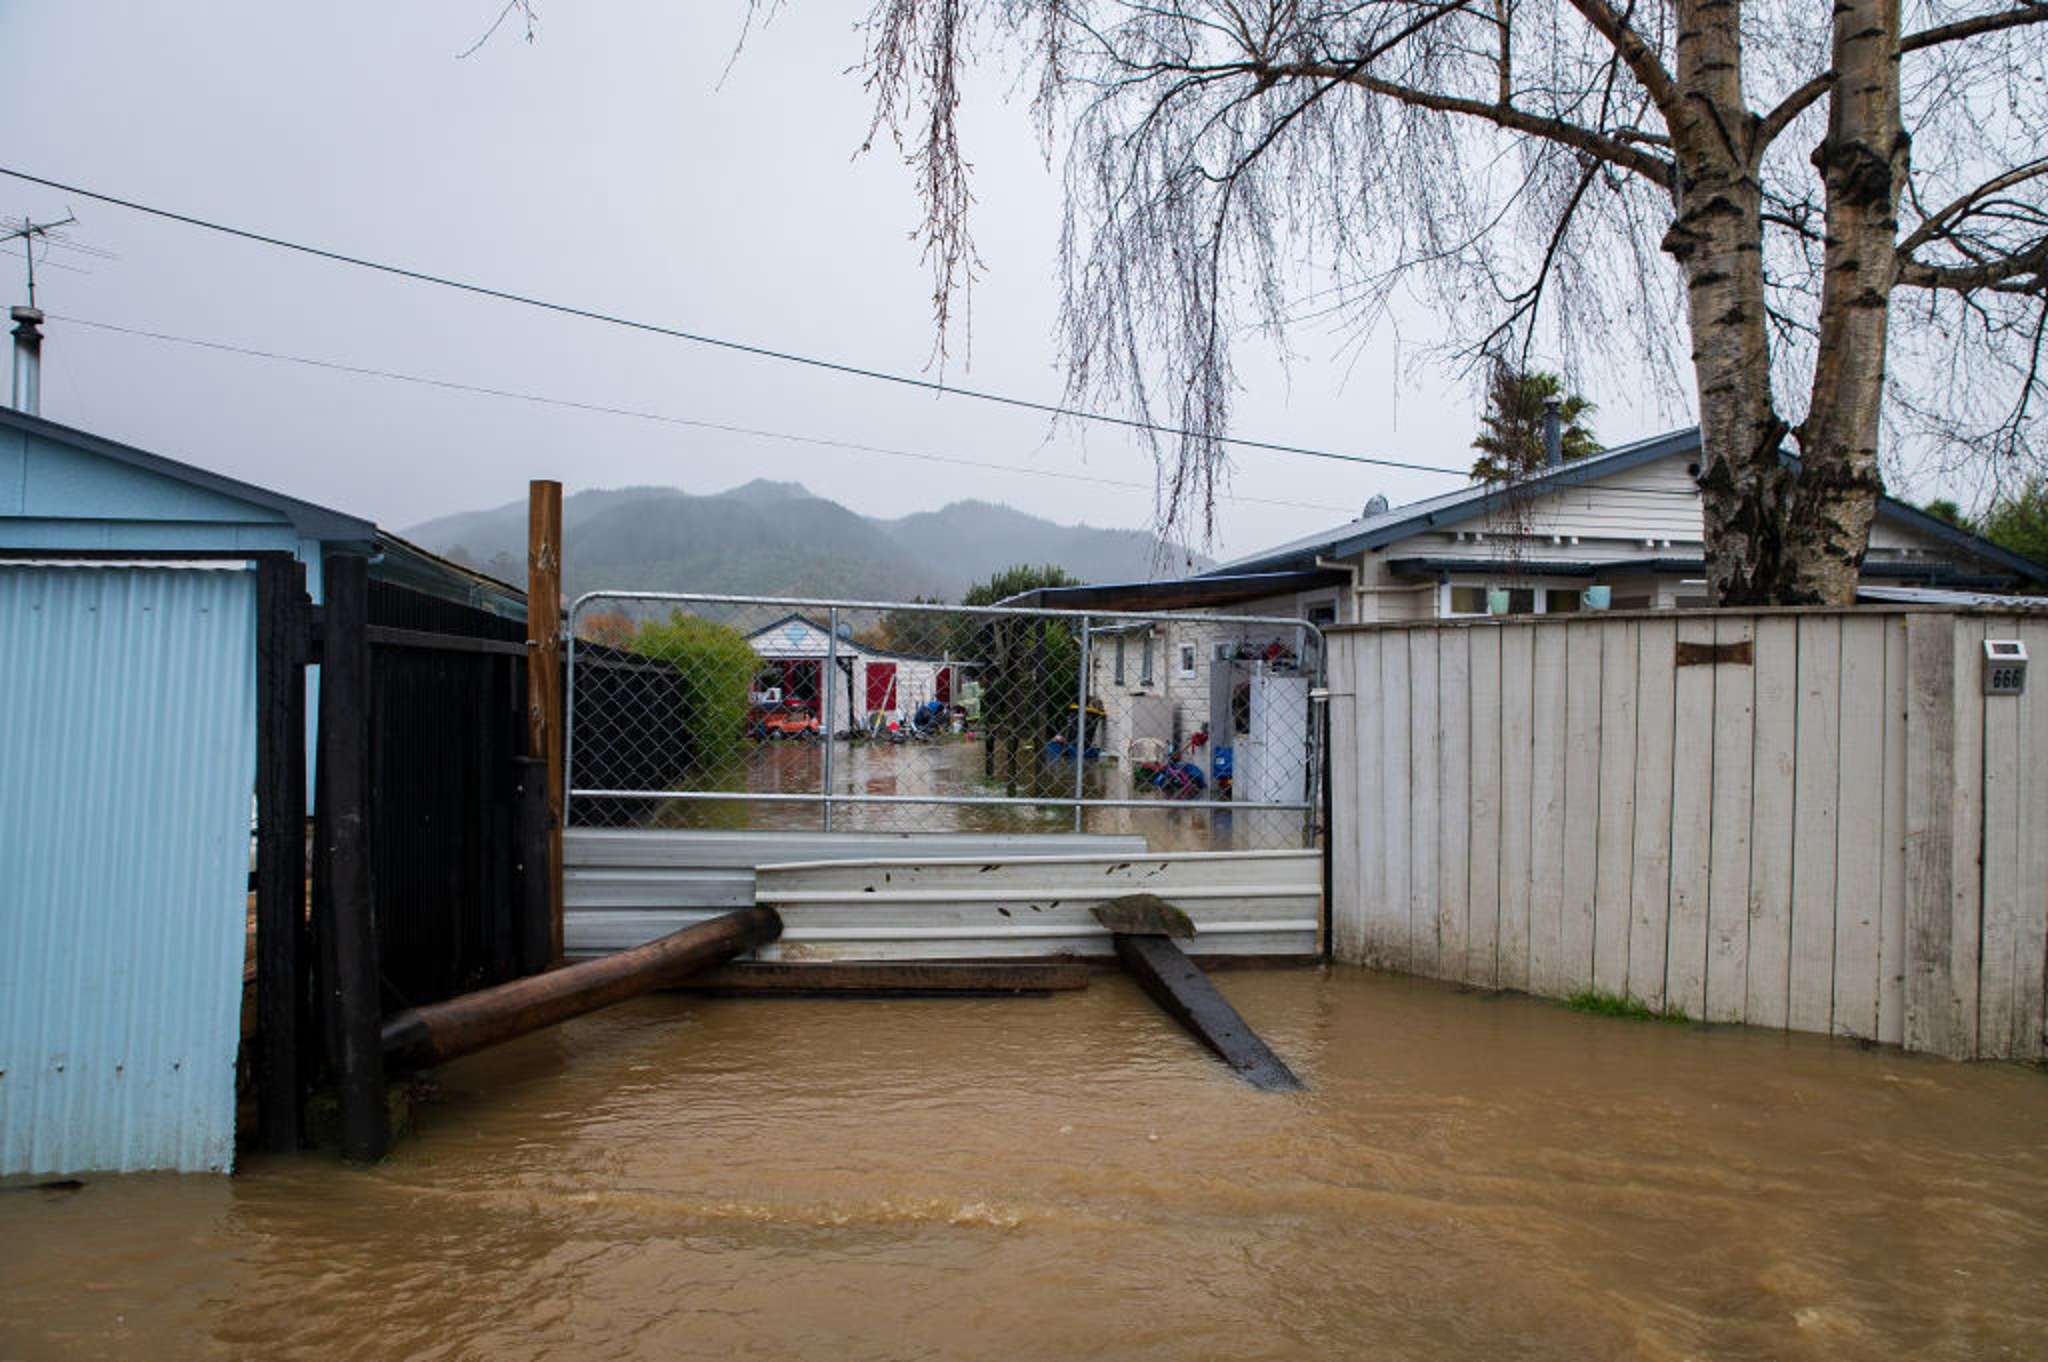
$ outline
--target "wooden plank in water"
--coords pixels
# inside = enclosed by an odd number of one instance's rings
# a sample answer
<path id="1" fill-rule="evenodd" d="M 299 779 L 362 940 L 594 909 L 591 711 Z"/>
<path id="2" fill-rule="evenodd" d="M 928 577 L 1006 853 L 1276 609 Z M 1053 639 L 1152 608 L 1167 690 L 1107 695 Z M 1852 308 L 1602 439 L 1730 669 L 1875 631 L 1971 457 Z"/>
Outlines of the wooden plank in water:
<path id="1" fill-rule="evenodd" d="M 982 994 L 1010 995 L 1086 989 L 1093 969 L 1080 960 L 1013 963 L 936 963 L 919 961 L 894 963 L 804 964 L 737 962 L 693 977 L 677 986 L 684 991 L 729 994 L 803 994 L 889 996 Z"/>
<path id="2" fill-rule="evenodd" d="M 727 913 L 630 950 L 538 974 L 433 1004 L 407 1009 L 385 1020 L 381 1029 L 381 1051 L 392 1067 L 415 1068 L 438 1064 L 664 987 L 774 940 L 783 927 L 773 909 L 758 906 Z"/>
<path id="3" fill-rule="evenodd" d="M 1125 968 L 1156 1003 L 1249 1082 L 1262 1089 L 1272 1091 L 1301 1089 L 1304 1085 L 1285 1063 L 1262 1041 L 1195 964 L 1167 936 L 1118 934 L 1114 938 L 1117 953 Z"/>

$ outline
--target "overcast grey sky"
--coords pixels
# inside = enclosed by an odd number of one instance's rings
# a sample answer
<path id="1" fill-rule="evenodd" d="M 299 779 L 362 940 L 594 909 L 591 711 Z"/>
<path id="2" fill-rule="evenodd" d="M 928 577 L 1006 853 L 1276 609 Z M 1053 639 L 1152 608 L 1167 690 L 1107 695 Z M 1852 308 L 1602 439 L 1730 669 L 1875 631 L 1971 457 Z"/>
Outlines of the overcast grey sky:
<path id="1" fill-rule="evenodd" d="M 849 5 L 798 0 L 755 37 L 720 87 L 744 1 L 545 3 L 534 45 L 508 27 L 472 58 L 455 60 L 497 14 L 499 0 L 311 6 L 228 0 L 198 5 L 0 0 L 0 38 L 12 85 L 4 163 L 38 174 L 295 240 L 628 316 L 894 371 L 922 371 L 931 349 L 927 279 L 909 233 L 917 214 L 908 173 L 889 153 L 856 157 L 868 116 Z M 52 320 L 45 354 L 45 416 L 376 519 L 389 528 L 522 497 L 529 477 L 558 477 L 568 489 L 650 483 L 711 492 L 759 475 L 795 480 L 867 514 L 897 515 L 977 496 L 1067 522 L 1142 527 L 1152 518 L 1150 455 L 1128 434 L 1047 429 L 1045 418 L 755 359 L 399 281 L 197 231 L 0 177 L 0 215 L 78 213 L 75 239 L 118 253 L 113 261 L 57 251 L 38 284 L 42 306 L 55 315 L 606 405 L 1147 485 L 1132 489 L 889 458 L 436 390 L 179 346 Z M 1409 362 L 1431 322 L 1417 311 L 1403 328 L 1346 348 L 1342 333 L 1302 331 L 1288 368 L 1247 349 L 1238 435 L 1463 468 L 1477 414 L 1468 384 Z M 972 87 L 967 119 L 986 275 L 974 293 L 971 368 L 954 359 L 952 381 L 1049 400 L 1060 394 L 1052 337 L 1059 188 L 1000 72 Z M 1226 557 L 1343 521 L 1374 491 L 1397 502 L 1449 489 L 1457 480 L 1245 451 L 1234 459 L 1234 492 L 1332 509 L 1224 502 L 1214 551 Z M 1686 414 L 1632 405 L 1633 377 L 1591 388 L 1609 444 L 1683 424 Z M 6 301 L 21 302 L 21 260 L 6 259 Z"/>

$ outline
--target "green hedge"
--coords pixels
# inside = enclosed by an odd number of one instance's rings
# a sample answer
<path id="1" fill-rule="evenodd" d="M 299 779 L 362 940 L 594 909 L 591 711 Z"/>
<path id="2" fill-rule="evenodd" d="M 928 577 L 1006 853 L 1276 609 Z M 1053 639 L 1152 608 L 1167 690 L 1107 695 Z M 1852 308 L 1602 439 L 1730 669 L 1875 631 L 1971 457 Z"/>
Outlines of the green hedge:
<path id="1" fill-rule="evenodd" d="M 679 712 L 674 718 L 687 731 L 696 764 L 708 771 L 737 760 L 742 750 L 750 695 L 761 661 L 745 637 L 734 629 L 677 611 L 665 622 L 645 622 L 633 637 L 632 651 L 673 665 L 681 678 Z"/>

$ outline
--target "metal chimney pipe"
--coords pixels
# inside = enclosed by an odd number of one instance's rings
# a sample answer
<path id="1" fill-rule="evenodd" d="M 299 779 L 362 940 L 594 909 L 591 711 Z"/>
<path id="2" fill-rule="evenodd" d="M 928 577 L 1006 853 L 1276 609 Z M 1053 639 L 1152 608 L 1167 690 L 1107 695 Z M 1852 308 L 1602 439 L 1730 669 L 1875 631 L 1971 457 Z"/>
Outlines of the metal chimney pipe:
<path id="1" fill-rule="evenodd" d="M 1561 398 L 1554 394 L 1544 398 L 1543 438 L 1544 463 L 1546 467 L 1557 467 L 1562 465 L 1562 447 Z"/>
<path id="2" fill-rule="evenodd" d="M 33 415 L 39 414 L 40 354 L 42 339 L 40 327 L 45 315 L 34 306 L 13 306 L 9 315 L 16 324 L 14 328 L 12 406 L 14 410 Z"/>

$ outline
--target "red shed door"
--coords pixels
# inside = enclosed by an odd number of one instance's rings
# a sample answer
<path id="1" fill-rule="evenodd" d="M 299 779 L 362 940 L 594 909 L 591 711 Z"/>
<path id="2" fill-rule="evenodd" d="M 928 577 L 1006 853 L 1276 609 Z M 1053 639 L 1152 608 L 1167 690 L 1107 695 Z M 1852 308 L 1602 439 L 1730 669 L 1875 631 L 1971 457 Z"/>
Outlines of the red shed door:
<path id="1" fill-rule="evenodd" d="M 893 711 L 896 707 L 896 664 L 870 661 L 866 666 L 866 712 Z"/>

